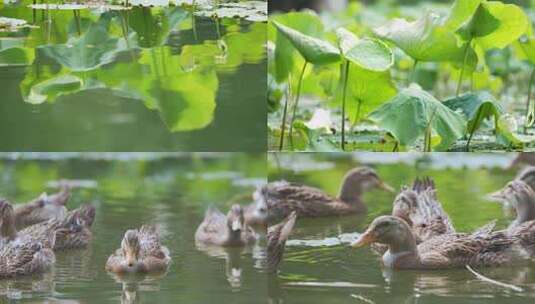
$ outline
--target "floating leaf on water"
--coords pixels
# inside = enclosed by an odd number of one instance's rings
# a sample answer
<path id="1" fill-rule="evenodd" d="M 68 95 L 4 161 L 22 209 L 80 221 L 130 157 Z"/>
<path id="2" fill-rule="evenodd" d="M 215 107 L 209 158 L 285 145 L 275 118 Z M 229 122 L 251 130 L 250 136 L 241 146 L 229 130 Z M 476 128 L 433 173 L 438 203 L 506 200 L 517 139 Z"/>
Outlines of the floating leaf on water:
<path id="1" fill-rule="evenodd" d="M 338 62 L 340 59 L 340 51 L 327 41 L 306 35 L 296 30 L 281 24 L 276 21 L 271 21 L 281 34 L 283 34 L 288 39 L 299 52 L 307 62 L 314 64 L 329 64 Z"/>
<path id="2" fill-rule="evenodd" d="M 219 6 L 212 9 L 202 9 L 195 12 L 196 15 L 206 17 L 210 17 L 214 16 L 220 18 L 240 18 L 245 19 L 249 21 L 256 22 L 267 22 L 267 1 L 247 1 L 245 2 L 239 2 L 221 3 Z"/>
<path id="3" fill-rule="evenodd" d="M 78 91 L 81 87 L 83 83 L 81 79 L 75 76 L 71 75 L 62 75 L 42 82 L 35 85 L 31 88 L 29 96 L 26 97 L 25 101 L 32 104 L 40 104 L 46 101 L 51 101 L 55 100 L 58 96 L 69 94 Z"/>
<path id="4" fill-rule="evenodd" d="M 21 28 L 30 26 L 27 22 L 26 20 L 18 19 L 14 18 L 0 17 L 0 32 L 13 32 L 18 30 Z"/>
<path id="5" fill-rule="evenodd" d="M 370 114 L 369 118 L 377 123 L 386 130 L 396 137 L 400 144 L 405 145 L 411 145 L 419 138 L 424 136 L 429 126 L 436 132 L 441 139 L 440 143 L 436 148 L 439 150 L 445 150 L 458 139 L 463 136 L 466 128 L 466 123 L 461 114 L 454 112 L 444 105 L 430 94 L 422 90 L 417 85 L 412 86 L 400 92 L 389 102 Z"/>
<path id="6" fill-rule="evenodd" d="M 34 4 L 28 5 L 29 8 L 37 10 L 67 10 L 71 11 L 74 10 L 95 9 L 103 11 L 129 10 L 131 8 L 126 6 L 118 5 L 114 5 L 102 3 L 88 3 L 84 4 L 72 3 L 57 4 L 53 3 L 42 3 L 40 4 Z"/>

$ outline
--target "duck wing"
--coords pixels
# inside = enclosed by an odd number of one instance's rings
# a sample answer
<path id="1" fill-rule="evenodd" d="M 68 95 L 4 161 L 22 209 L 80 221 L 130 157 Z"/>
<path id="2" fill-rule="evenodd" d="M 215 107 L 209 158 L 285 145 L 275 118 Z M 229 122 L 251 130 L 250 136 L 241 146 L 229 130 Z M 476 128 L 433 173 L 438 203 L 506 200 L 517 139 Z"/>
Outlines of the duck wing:
<path id="1" fill-rule="evenodd" d="M 54 256 L 51 250 L 38 241 L 27 236 L 22 236 L 16 240 L 4 245 L 0 250 L 0 277 L 29 274 L 42 271 L 49 267 L 55 260 Z"/>
<path id="2" fill-rule="evenodd" d="M 210 206 L 205 213 L 205 216 L 203 221 L 199 227 L 199 229 L 208 234 L 219 234 L 227 230 L 227 219 L 225 215 L 214 206 Z"/>
<path id="3" fill-rule="evenodd" d="M 276 271 L 282 259 L 284 252 L 286 242 L 290 234 L 293 229 L 297 217 L 297 213 L 295 211 L 290 214 L 290 216 L 282 222 L 276 225 L 269 228 L 267 236 L 268 243 L 267 244 L 267 266 L 268 270 L 272 271 Z"/>
<path id="4" fill-rule="evenodd" d="M 408 210 L 408 214 L 412 227 L 412 229 L 417 238 L 422 242 L 443 234 L 451 234 L 455 233 L 455 230 L 448 215 L 444 210 L 441 203 L 437 198 L 435 184 L 431 178 L 426 177 L 422 179 L 416 179 L 413 184 L 412 190 L 416 195 L 416 204 L 412 204 Z"/>
<path id="5" fill-rule="evenodd" d="M 169 252 L 167 248 L 161 245 L 160 237 L 156 226 L 152 225 L 144 225 L 138 230 L 138 234 L 140 243 L 141 254 L 143 258 L 150 257 L 161 259 L 169 259 Z"/>

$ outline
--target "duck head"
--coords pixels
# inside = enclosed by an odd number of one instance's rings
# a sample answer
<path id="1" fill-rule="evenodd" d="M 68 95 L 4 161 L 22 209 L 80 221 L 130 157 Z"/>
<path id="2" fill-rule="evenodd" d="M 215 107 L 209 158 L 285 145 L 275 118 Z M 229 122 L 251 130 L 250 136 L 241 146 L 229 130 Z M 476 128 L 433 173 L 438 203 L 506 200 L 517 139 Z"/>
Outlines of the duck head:
<path id="1" fill-rule="evenodd" d="M 244 223 L 245 223 L 243 210 L 241 206 L 237 204 L 234 204 L 231 208 L 227 214 L 227 225 L 232 235 L 237 235 L 239 236 L 244 229 Z"/>
<path id="2" fill-rule="evenodd" d="M 138 235 L 138 231 L 133 229 L 126 232 L 121 243 L 121 249 L 125 258 L 125 266 L 133 271 L 138 266 L 139 262 L 140 244 Z"/>
<path id="3" fill-rule="evenodd" d="M 266 199 L 265 187 L 259 187 L 253 194 L 253 198 L 254 202 L 247 207 L 247 211 L 245 215 L 245 220 L 248 225 L 253 226 L 258 226 L 267 227 L 269 216 L 268 205 Z"/>
<path id="4" fill-rule="evenodd" d="M 373 169 L 366 167 L 359 167 L 351 170 L 344 176 L 342 184 L 339 193 L 339 198 L 346 202 L 353 202 L 359 199 L 362 193 L 373 188 L 378 188 L 390 192 L 395 192 L 394 188 L 384 182 L 377 174 Z"/>
<path id="5" fill-rule="evenodd" d="M 520 180 L 524 182 L 529 186 L 531 187 L 531 189 L 535 191 L 535 166 L 529 166 L 524 169 L 517 175 L 516 180 Z"/>
<path id="6" fill-rule="evenodd" d="M 516 219 L 512 225 L 517 225 L 527 221 L 535 220 L 535 193 L 529 185 L 525 182 L 521 180 L 513 180 L 506 185 L 503 189 L 494 193 L 493 196 L 498 199 L 505 201 L 509 203 L 515 208 L 517 216 Z"/>
<path id="7" fill-rule="evenodd" d="M 369 245 L 373 243 L 379 243 L 388 245 L 390 253 L 394 254 L 407 252 L 416 253 L 416 240 L 408 225 L 403 219 L 393 216 L 380 216 L 373 220 L 366 231 L 355 241 L 350 245 L 354 248 L 358 248 Z"/>
<path id="8" fill-rule="evenodd" d="M 16 224 L 19 229 L 21 229 L 27 226 L 57 218 L 61 218 L 65 216 L 67 212 L 65 205 L 70 195 L 67 190 L 61 190 L 63 191 L 56 194 L 50 195 L 43 193 L 37 198 L 27 205 L 15 210 Z"/>
<path id="9" fill-rule="evenodd" d="M 14 239 L 16 236 L 16 232 L 13 206 L 5 199 L 0 199 L 0 238 L 6 238 L 10 240 Z"/>

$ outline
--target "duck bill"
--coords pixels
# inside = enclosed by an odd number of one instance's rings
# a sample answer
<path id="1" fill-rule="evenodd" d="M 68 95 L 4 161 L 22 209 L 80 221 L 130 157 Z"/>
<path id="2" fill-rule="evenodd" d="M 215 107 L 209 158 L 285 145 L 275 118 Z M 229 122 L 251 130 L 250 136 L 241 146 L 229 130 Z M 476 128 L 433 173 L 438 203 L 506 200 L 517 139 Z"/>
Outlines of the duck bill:
<path id="1" fill-rule="evenodd" d="M 128 266 L 132 267 L 135 264 L 136 260 L 135 254 L 131 252 L 126 252 L 126 254 L 125 258 L 128 265 Z"/>
<path id="2" fill-rule="evenodd" d="M 372 231 L 366 231 L 365 233 L 361 234 L 359 238 L 351 244 L 351 247 L 354 248 L 359 248 L 370 245 L 376 241 L 376 238 Z"/>
<path id="3" fill-rule="evenodd" d="M 378 186 L 381 189 L 388 192 L 393 193 L 395 192 L 395 189 L 393 187 L 386 183 L 382 181 L 381 181 Z"/>
<path id="4" fill-rule="evenodd" d="M 506 197 L 504 193 L 503 189 L 493 192 L 489 194 L 487 194 L 486 198 L 492 201 L 499 201 L 497 202 L 505 201 L 506 199 Z"/>

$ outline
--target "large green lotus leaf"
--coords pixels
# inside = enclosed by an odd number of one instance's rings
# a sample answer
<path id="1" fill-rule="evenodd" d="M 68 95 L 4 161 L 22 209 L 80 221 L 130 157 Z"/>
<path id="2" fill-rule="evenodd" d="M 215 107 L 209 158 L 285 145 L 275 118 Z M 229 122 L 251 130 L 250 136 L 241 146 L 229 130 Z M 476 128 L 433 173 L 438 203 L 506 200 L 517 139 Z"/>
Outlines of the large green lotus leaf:
<path id="1" fill-rule="evenodd" d="M 272 22 L 279 32 L 285 36 L 293 45 L 307 62 L 314 64 L 329 64 L 338 62 L 340 59 L 340 51 L 327 41 L 306 35 L 298 31 L 274 21 Z"/>
<path id="2" fill-rule="evenodd" d="M 364 69 L 374 71 L 386 71 L 394 64 L 394 57 L 390 48 L 384 43 L 375 39 L 359 39 L 351 32 L 343 28 L 340 28 L 336 31 L 340 49 L 344 58 Z"/>
<path id="3" fill-rule="evenodd" d="M 0 66 L 23 66 L 30 65 L 34 61 L 35 57 L 35 53 L 34 49 L 30 48 L 24 47 L 24 39 L 0 38 Z"/>
<path id="4" fill-rule="evenodd" d="M 218 61 L 218 68 L 233 70 L 244 63 L 251 64 L 256 64 L 262 62 L 266 55 L 266 49 L 265 45 L 267 23 L 256 23 L 251 25 L 250 24 L 248 31 L 244 32 L 242 31 L 230 32 L 224 35 L 222 38 L 226 46 L 225 57 Z"/>
<path id="5" fill-rule="evenodd" d="M 522 37 L 517 41 L 513 45 L 516 54 L 519 58 L 523 60 L 527 60 L 533 64 L 535 65 L 535 36 L 531 37 L 529 37 L 526 35 Z"/>
<path id="6" fill-rule="evenodd" d="M 347 102 L 347 114 L 351 122 L 354 124 L 374 110 L 395 96 L 397 91 L 392 81 L 391 76 L 389 71 L 379 72 L 371 71 L 360 68 L 359 66 L 351 65 L 349 72 L 348 88 L 347 97 L 349 102 Z"/>
<path id="7" fill-rule="evenodd" d="M 464 42 L 473 39 L 484 49 L 499 48 L 503 48 L 510 44 L 527 32 L 530 25 L 529 19 L 520 7 L 512 4 L 506 4 L 496 1 L 490 1 L 481 4 L 472 18 L 457 31 L 457 32 Z"/>
<path id="8" fill-rule="evenodd" d="M 452 62 L 458 65 L 462 65 L 465 57 L 465 49 L 466 45 L 458 45 L 456 36 L 449 28 L 444 25 L 445 19 L 434 13 L 430 12 L 416 21 L 410 22 L 404 19 L 395 19 L 391 22 L 377 29 L 376 34 L 380 37 L 390 41 L 396 45 L 415 60 L 422 61 L 442 62 L 443 61 Z M 473 49 L 469 48 L 466 62 L 468 67 L 475 67 L 477 64 L 477 57 Z"/>
<path id="9" fill-rule="evenodd" d="M 301 12 L 293 12 L 281 15 L 276 15 L 270 18 L 268 30 L 268 40 L 275 42 L 274 65 L 273 63 L 275 79 L 279 82 L 286 81 L 289 73 L 301 68 L 303 59 L 297 54 L 295 49 L 290 41 L 283 35 L 278 33 L 273 24 L 274 21 L 292 28 L 304 34 L 315 37 L 321 37 L 323 34 L 323 25 L 319 17 L 314 13 L 310 11 L 305 11 Z"/>
<path id="10" fill-rule="evenodd" d="M 214 69 L 210 70 L 197 70 L 193 72 L 185 73 L 171 77 L 155 80 L 149 93 L 157 100 L 158 110 L 163 120 L 171 132 L 189 131 L 203 128 L 210 124 L 213 120 L 216 103 L 216 96 L 218 85 L 218 79 Z"/>
<path id="11" fill-rule="evenodd" d="M 440 144 L 436 146 L 436 150 L 445 150 L 460 137 L 462 137 L 466 128 L 466 123 L 462 115 L 451 110 L 430 94 L 422 90 L 418 86 L 414 85 L 397 94 L 392 100 L 370 114 L 369 118 L 379 124 L 379 126 L 391 133 L 402 145 L 412 145 L 419 137 L 423 137 L 429 126 L 436 132 L 440 138 Z"/>
<path id="12" fill-rule="evenodd" d="M 113 62 L 118 54 L 127 50 L 131 47 L 135 47 L 135 33 L 132 33 L 129 38 L 130 43 L 126 43 L 126 39 L 110 37 L 108 33 L 108 28 L 110 15 L 101 17 L 97 23 L 91 24 L 86 32 L 78 37 L 71 37 L 66 44 L 45 45 L 40 48 L 45 55 L 55 60 L 62 65 L 74 71 L 88 71 Z"/>
<path id="13" fill-rule="evenodd" d="M 483 91 L 481 92 L 473 93 L 469 93 L 449 99 L 443 102 L 447 107 L 455 111 L 459 110 L 464 114 L 467 119 L 467 131 L 469 134 L 475 132 L 481 125 L 484 120 L 493 118 L 496 123 L 504 111 L 492 95 L 489 92 Z"/>
<path id="14" fill-rule="evenodd" d="M 79 91 L 83 84 L 83 80 L 73 75 L 59 75 L 59 76 L 49 79 L 43 82 L 37 84 L 32 87 L 28 96 L 25 96 L 25 101 L 32 104 L 40 104 L 46 102 L 44 101 L 52 102 L 58 97 L 62 95 L 66 95 L 77 92 Z"/>
<path id="15" fill-rule="evenodd" d="M 482 1 L 487 1 L 485 0 L 456 0 L 452 6 L 447 17 L 446 16 L 445 26 L 449 28 L 453 31 L 457 30 L 464 24 L 471 19 L 479 7 Z"/>

